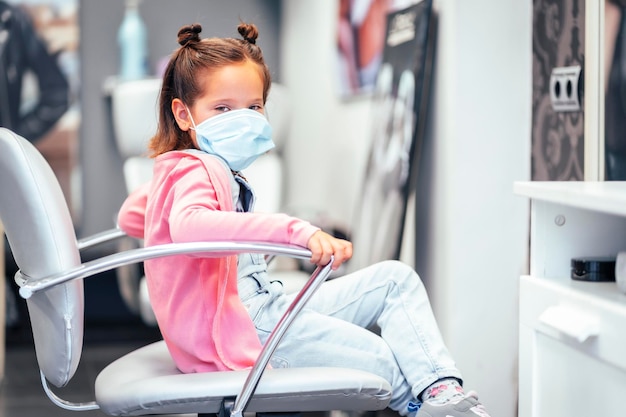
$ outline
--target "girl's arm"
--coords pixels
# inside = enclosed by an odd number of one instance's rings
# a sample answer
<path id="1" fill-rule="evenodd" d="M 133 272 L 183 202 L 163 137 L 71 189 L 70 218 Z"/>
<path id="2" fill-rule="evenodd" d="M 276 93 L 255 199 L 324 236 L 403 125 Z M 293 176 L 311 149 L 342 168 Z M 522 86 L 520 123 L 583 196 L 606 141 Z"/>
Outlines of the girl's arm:
<path id="1" fill-rule="evenodd" d="M 171 237 L 175 241 L 233 240 L 240 241 L 266 241 L 277 243 L 293 244 L 310 249 L 312 253 L 311 262 L 318 265 L 325 265 L 330 261 L 330 257 L 334 255 L 333 269 L 337 269 L 341 264 L 352 257 L 352 245 L 349 241 L 338 239 L 303 220 L 280 213 L 245 213 L 221 210 L 215 189 L 206 175 L 201 178 L 194 178 L 197 174 L 185 175 L 176 181 L 177 197 L 171 211 L 169 220 Z"/>
<path id="2" fill-rule="evenodd" d="M 171 239 L 175 242 L 181 242 L 230 240 L 241 241 L 263 241 L 275 243 L 291 244 L 306 247 L 308 240 L 319 228 L 303 220 L 280 213 L 237 212 L 231 209 L 230 185 L 219 181 L 230 181 L 230 178 L 223 175 L 208 175 L 206 170 L 189 165 L 180 164 L 177 168 L 175 179 L 171 179 L 172 185 L 167 198 L 172 204 L 168 220 Z"/>
<path id="3" fill-rule="evenodd" d="M 252 241 L 265 241 L 292 244 L 307 248 L 312 251 L 311 263 L 322 265 L 328 263 L 331 255 L 335 256 L 333 267 L 335 269 L 352 256 L 352 243 L 345 240 L 337 239 L 305 221 L 279 213 L 240 213 L 232 211 L 222 211 L 214 188 L 207 175 L 199 175 L 197 170 L 189 170 L 186 174 L 177 179 L 173 188 L 176 198 L 169 217 L 171 237 L 174 242 L 212 241 L 223 240 Z M 144 238 L 145 212 L 150 183 L 146 183 L 128 196 L 121 208 L 118 217 L 118 226 L 129 235 L 138 238 Z"/>

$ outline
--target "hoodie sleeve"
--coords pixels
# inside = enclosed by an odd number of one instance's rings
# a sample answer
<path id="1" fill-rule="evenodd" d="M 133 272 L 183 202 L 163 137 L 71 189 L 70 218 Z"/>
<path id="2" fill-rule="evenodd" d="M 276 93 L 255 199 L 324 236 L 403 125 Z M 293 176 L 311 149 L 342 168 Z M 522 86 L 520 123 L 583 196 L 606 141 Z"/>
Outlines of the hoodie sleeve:
<path id="1" fill-rule="evenodd" d="M 145 213 L 148 194 L 150 187 L 149 181 L 138 188 L 129 195 L 123 203 L 118 214 L 117 222 L 120 229 L 130 236 L 140 239 L 144 239 Z"/>
<path id="2" fill-rule="evenodd" d="M 319 229 L 306 221 L 280 213 L 244 213 L 223 209 L 232 207 L 228 173 L 221 167 L 214 168 L 198 160 L 192 160 L 178 166 L 173 187 L 174 196 L 169 218 L 170 230 L 172 241 L 179 242 L 231 240 L 240 241 L 281 243 L 306 247 L 311 236 Z"/>

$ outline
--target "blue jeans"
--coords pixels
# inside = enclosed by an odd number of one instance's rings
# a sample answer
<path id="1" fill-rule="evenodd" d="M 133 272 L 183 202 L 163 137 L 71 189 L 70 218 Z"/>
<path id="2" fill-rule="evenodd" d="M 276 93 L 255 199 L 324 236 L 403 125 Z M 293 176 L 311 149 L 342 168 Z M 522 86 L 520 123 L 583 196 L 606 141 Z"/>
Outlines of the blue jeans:
<path id="1" fill-rule="evenodd" d="M 288 331 L 273 356 L 271 364 L 275 368 L 284 367 L 331 366 L 355 368 L 379 375 L 389 381 L 393 390 L 390 408 L 402 415 L 408 414 L 407 404 L 434 382 L 445 377 L 462 378 L 443 341 L 437 325 L 422 281 L 412 267 L 397 261 L 384 261 L 345 276 L 325 282 L 312 298 Z M 262 343 L 266 341 L 271 331 L 295 295 L 285 295 L 279 281 L 271 282 L 267 272 L 258 272 L 239 279 L 239 293 L 250 314 Z M 379 327 L 380 334 L 367 329 Z"/>

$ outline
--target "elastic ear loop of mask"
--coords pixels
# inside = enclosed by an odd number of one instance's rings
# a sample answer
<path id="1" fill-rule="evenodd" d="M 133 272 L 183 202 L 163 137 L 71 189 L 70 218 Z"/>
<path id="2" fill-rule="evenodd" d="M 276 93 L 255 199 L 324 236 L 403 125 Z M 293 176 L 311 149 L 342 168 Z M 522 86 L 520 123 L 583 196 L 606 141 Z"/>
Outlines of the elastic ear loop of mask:
<path id="1" fill-rule="evenodd" d="M 193 127 L 190 127 L 190 129 L 196 131 L 196 126 L 195 122 L 187 105 L 185 103 L 185 107 L 187 111 L 191 121 Z"/>

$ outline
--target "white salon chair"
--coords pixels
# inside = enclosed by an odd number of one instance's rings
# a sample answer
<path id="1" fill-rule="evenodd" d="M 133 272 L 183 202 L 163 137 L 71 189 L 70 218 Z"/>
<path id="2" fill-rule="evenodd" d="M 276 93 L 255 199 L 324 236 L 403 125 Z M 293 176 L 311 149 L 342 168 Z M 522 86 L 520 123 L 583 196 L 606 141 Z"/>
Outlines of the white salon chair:
<path id="1" fill-rule="evenodd" d="M 148 143 L 151 137 L 156 133 L 158 116 L 158 101 L 161 85 L 161 78 L 148 78 L 134 81 L 120 82 L 113 88 L 111 98 L 111 110 L 114 134 L 118 151 L 122 159 L 125 183 L 129 193 L 151 179 L 152 175 L 153 161 L 148 156 Z"/>
<path id="2" fill-rule="evenodd" d="M 126 189 L 129 194 L 151 179 L 153 167 L 153 159 L 148 157 L 148 143 L 151 137 L 156 133 L 158 117 L 158 101 L 161 85 L 161 78 L 149 78 L 133 81 L 120 82 L 113 87 L 111 95 L 111 111 L 114 135 L 118 151 L 123 162 L 123 169 Z M 121 267 L 117 269 L 117 281 L 122 300 L 131 312 L 140 316 L 143 322 L 150 326 L 156 326 L 157 322 L 150 304 L 147 286 L 141 265 L 134 264 Z M 120 251 L 139 247 L 142 243 L 135 239 L 127 237 L 119 240 L 118 245 Z"/>
<path id="3" fill-rule="evenodd" d="M 266 369 L 273 351 L 297 314 L 330 272 L 330 264 L 316 270 L 267 341 L 254 367 L 250 370 L 183 374 L 177 370 L 163 341 L 153 343 L 127 354 L 105 367 L 96 377 L 93 401 L 76 403 L 59 398 L 52 387 L 62 387 L 70 382 L 79 364 L 82 349 L 84 325 L 84 308 L 83 279 L 129 264 L 156 257 L 187 253 L 222 253 L 254 252 L 308 258 L 308 250 L 274 244 L 225 242 L 174 244 L 135 249 L 116 253 L 81 264 L 80 249 L 124 235 L 119 229 L 77 241 L 69 210 L 58 182 L 49 165 L 32 144 L 5 128 L 0 128 L 0 188 L 11 191 L 0 196 L 0 219 L 4 225 L 7 238 L 19 270 L 15 278 L 20 287 L 20 295 L 26 299 L 32 328 L 36 354 L 44 390 L 53 403 L 64 409 L 78 411 L 98 409 L 109 416 L 129 416 L 170 414 L 191 414 L 242 417 L 244 411 L 252 413 L 351 411 L 378 410 L 385 408 L 390 400 L 391 390 L 389 383 L 380 377 L 365 372 L 341 368 L 300 368 Z"/>

